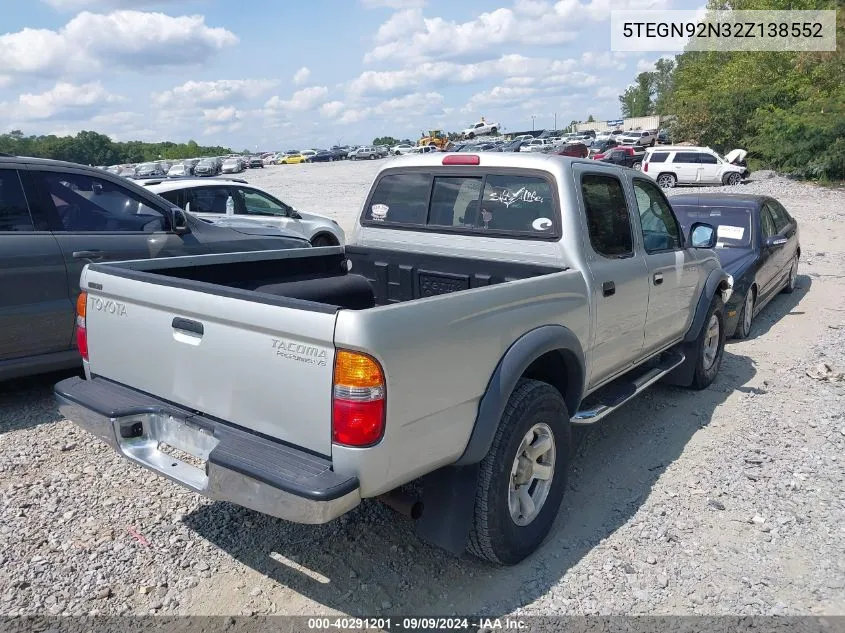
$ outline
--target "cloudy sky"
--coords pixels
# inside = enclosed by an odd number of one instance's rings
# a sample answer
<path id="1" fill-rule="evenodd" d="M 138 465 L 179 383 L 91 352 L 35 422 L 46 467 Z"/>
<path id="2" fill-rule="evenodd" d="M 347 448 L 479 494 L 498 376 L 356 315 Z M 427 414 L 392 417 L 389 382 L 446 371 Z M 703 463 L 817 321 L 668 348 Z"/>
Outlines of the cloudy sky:
<path id="1" fill-rule="evenodd" d="M 535 128 L 553 127 L 556 112 L 559 127 L 592 114 L 599 120 L 619 117 L 618 95 L 640 70 L 650 69 L 658 54 L 610 53 L 610 8 L 658 8 L 691 9 L 702 3 L 691 0 L 306 0 L 33 0 L 4 11 L 0 48 L 0 130 L 22 129 L 26 134 L 65 134 L 93 128 L 118 140 L 195 140 L 202 144 L 220 144 L 237 149 L 269 149 L 367 142 L 382 134 L 414 138 L 425 128 L 460 129 L 483 116 L 513 131 Z"/>

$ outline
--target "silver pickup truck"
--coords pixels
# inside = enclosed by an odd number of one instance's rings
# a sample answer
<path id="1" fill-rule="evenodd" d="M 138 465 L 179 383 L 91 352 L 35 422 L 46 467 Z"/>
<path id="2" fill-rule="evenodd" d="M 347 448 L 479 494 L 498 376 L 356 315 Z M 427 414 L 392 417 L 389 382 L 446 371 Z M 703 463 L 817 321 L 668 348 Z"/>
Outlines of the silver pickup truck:
<path id="1" fill-rule="evenodd" d="M 660 379 L 702 390 L 714 379 L 724 353 L 723 305 L 732 291 L 732 279 L 720 267 L 714 251 L 715 229 L 695 223 L 685 236 L 660 187 L 637 171 L 593 161 L 556 156 L 490 153 L 417 155 L 393 159 L 378 172 L 348 246 L 91 264 L 82 273 L 77 332 L 88 379 L 70 378 L 55 386 L 62 413 L 130 459 L 204 495 L 296 522 L 325 523 L 349 511 L 366 498 L 378 497 L 415 518 L 420 537 L 452 552 L 469 551 L 496 564 L 515 564 L 539 546 L 552 525 L 565 492 L 571 425 L 595 423 Z"/>

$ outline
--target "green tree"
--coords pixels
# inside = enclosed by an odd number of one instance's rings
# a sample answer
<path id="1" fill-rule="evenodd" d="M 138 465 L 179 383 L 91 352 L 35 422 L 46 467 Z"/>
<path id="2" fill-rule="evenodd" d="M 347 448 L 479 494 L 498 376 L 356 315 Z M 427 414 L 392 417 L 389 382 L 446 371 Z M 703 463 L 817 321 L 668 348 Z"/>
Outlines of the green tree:
<path id="1" fill-rule="evenodd" d="M 652 113 L 653 109 L 654 74 L 650 72 L 641 72 L 637 77 L 635 83 L 627 88 L 623 94 L 619 96 L 623 117 L 627 118 L 647 116 Z"/>
<path id="2" fill-rule="evenodd" d="M 587 119 L 586 122 L 595 122 L 595 120 L 592 114 L 590 114 Z"/>
<path id="3" fill-rule="evenodd" d="M 213 156 L 231 153 L 231 149 L 219 146 L 201 147 L 194 141 L 190 141 L 186 144 L 170 142 L 152 143 L 138 141 L 114 142 L 108 136 L 92 131 L 83 131 L 74 136 L 58 137 L 54 135 L 27 136 L 20 130 L 14 130 L 8 133 L 0 135 L 0 152 L 16 155 L 49 158 L 93 165 L 108 165 L 126 163 L 135 163 L 166 158 L 189 158 L 203 156 Z"/>
<path id="4" fill-rule="evenodd" d="M 372 144 L 375 146 L 382 145 L 386 146 L 391 147 L 399 143 L 398 139 L 391 136 L 382 136 L 374 139 Z"/>

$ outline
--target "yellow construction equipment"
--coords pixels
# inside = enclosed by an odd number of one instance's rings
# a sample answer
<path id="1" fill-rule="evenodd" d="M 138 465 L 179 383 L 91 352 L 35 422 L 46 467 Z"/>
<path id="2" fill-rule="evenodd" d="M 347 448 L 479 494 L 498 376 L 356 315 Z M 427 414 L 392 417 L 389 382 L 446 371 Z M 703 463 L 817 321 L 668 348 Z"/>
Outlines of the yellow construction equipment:
<path id="1" fill-rule="evenodd" d="M 441 130 L 429 130 L 427 136 L 424 132 L 418 142 L 418 146 L 435 146 L 439 149 L 443 149 L 450 143 L 447 135 L 443 134 Z"/>

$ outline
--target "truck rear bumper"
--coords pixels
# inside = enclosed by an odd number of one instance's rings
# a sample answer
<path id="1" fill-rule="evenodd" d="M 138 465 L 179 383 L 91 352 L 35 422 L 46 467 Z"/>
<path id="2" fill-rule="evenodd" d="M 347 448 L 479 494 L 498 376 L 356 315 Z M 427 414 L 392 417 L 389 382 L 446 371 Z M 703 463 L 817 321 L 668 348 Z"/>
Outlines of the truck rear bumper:
<path id="1" fill-rule="evenodd" d="M 106 379 L 96 377 L 89 380 L 72 378 L 61 381 L 54 388 L 61 414 L 109 445 L 125 457 L 211 499 L 231 502 L 266 514 L 299 523 L 317 524 L 327 522 L 345 513 L 360 503 L 360 492 L 357 478 L 334 473 L 330 460 L 222 422 L 204 417 Z"/>

